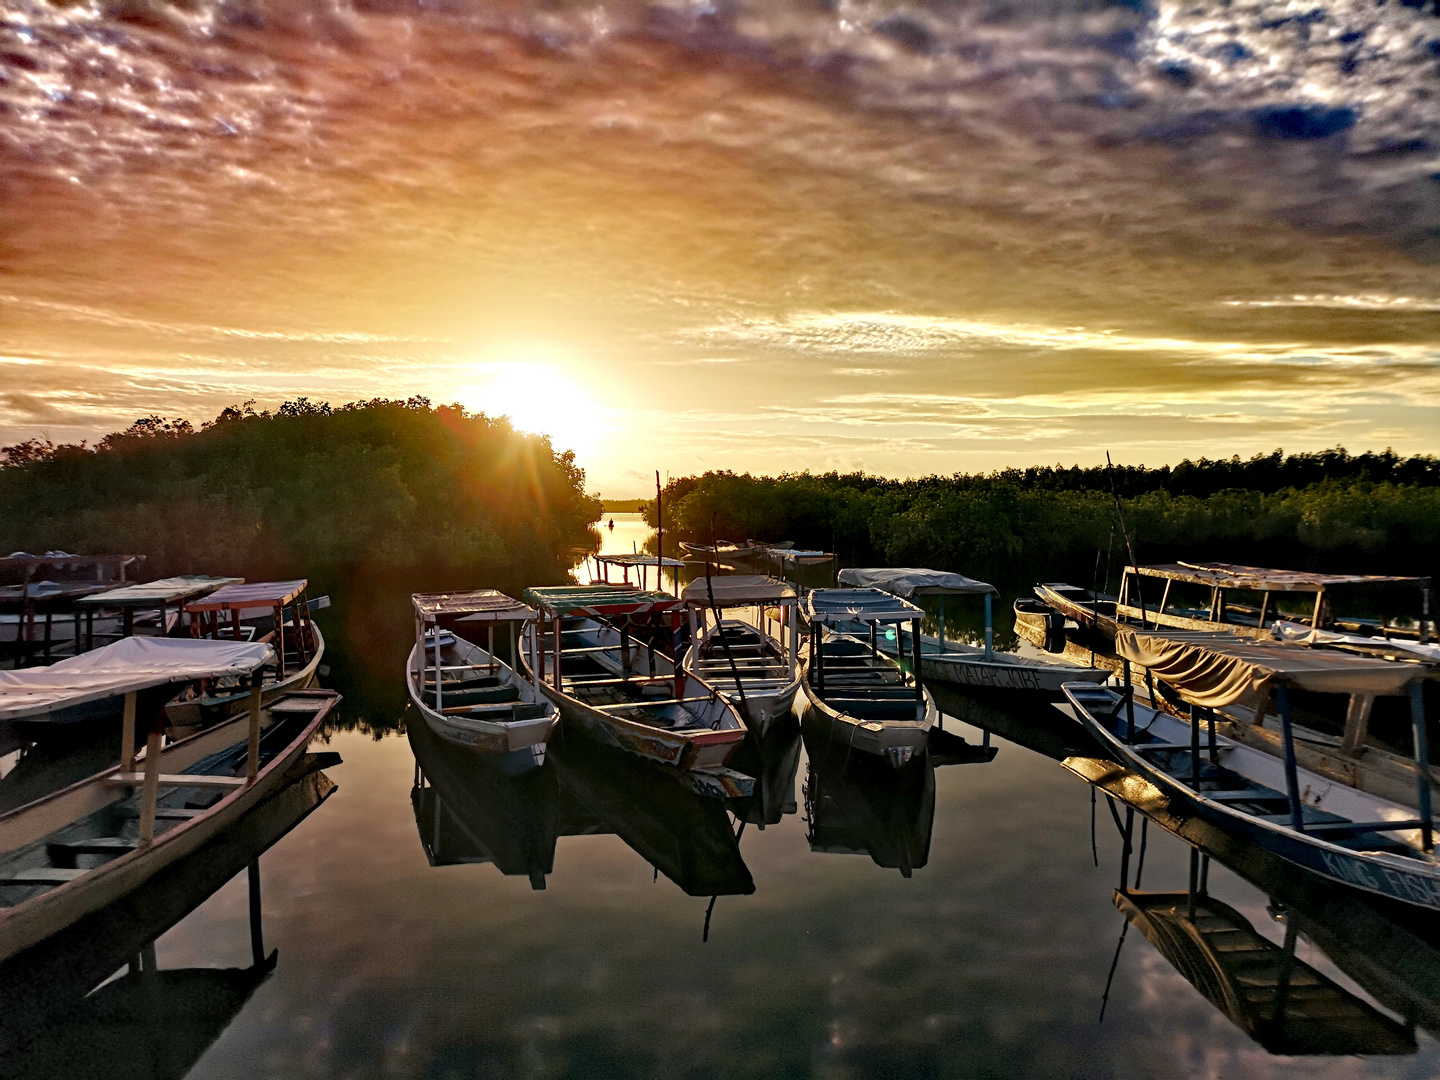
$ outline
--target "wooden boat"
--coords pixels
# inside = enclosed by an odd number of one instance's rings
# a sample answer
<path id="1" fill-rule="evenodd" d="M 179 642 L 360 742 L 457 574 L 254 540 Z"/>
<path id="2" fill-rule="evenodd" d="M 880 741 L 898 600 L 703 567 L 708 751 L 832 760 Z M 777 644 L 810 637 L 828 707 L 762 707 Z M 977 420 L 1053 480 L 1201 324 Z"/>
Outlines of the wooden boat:
<path id="1" fill-rule="evenodd" d="M 496 653 L 495 628 L 505 630 L 508 657 L 515 662 L 520 634 L 534 623 L 537 612 L 494 589 L 468 592 L 413 595 L 416 641 L 407 661 L 406 682 L 409 698 L 431 730 L 446 742 L 497 757 L 505 771 L 518 772 L 540 764 L 559 714 L 532 677 L 524 677 Z M 478 635 L 483 628 L 488 648 L 481 648 L 459 635 L 459 631 Z"/>
<path id="2" fill-rule="evenodd" d="M 1199 815 L 1243 841 L 1333 881 L 1430 910 L 1440 909 L 1440 868 L 1434 855 L 1428 783 L 1422 775 L 1420 815 L 1400 804 L 1354 789 L 1297 766 L 1284 683 L 1304 688 L 1305 678 L 1288 673 L 1274 676 L 1284 725 L 1286 752 L 1284 760 L 1220 736 L 1200 738 L 1200 728 L 1137 702 L 1129 694 L 1091 684 L 1068 684 L 1064 690 L 1071 708 L 1115 761 L 1147 780 L 1168 800 L 1173 812 Z M 1426 759 L 1423 708 L 1416 708 L 1420 760 Z"/>
<path id="3" fill-rule="evenodd" d="M 877 648 L 878 627 L 911 622 L 916 632 L 923 612 L 917 606 L 876 589 L 815 589 L 804 600 L 804 614 L 810 629 L 810 641 L 802 673 L 805 694 L 796 701 L 800 720 L 825 727 L 830 741 L 883 759 L 896 769 L 904 766 L 924 751 L 928 734 L 939 714 L 912 661 L 910 672 Z M 853 633 L 869 631 L 869 642 Z"/>
<path id="4" fill-rule="evenodd" d="M 137 569 L 146 556 L 126 555 L 79 556 L 58 550 L 38 556 L 20 553 L 0 558 L 0 658 L 8 658 L 17 668 L 35 660 L 48 665 L 55 653 L 74 655 L 82 649 L 83 639 L 81 598 L 125 584 L 127 572 Z"/>
<path id="5" fill-rule="evenodd" d="M 276 968 L 277 953 L 265 951 L 261 917 L 259 857 L 327 799 L 336 786 L 320 769 L 338 762 L 338 754 L 304 754 L 281 778 L 280 788 L 195 852 L 167 867 L 128 895 L 4 962 L 0 969 L 0 1055 L 7 1077 L 178 1075 L 187 1072 L 244 1003 L 246 995 Z M 160 970 L 155 963 L 155 940 L 248 868 L 250 967 Z M 167 1071 L 155 1072 L 157 1050 L 162 1050 Z M 117 981 L 111 977 L 128 965 L 129 971 Z M 155 996 L 139 994 L 148 984 Z M 104 1054 L 123 1060 L 104 1062 Z"/>
<path id="6" fill-rule="evenodd" d="M 919 568 L 847 568 L 839 573 L 840 584 L 878 588 L 909 601 L 922 596 L 937 596 L 941 603 L 939 638 L 921 635 L 919 655 L 923 678 L 951 683 L 977 690 L 1016 692 L 1059 698 L 1064 681 L 1105 682 L 1111 673 L 1095 668 L 1082 668 L 1009 653 L 997 653 L 993 648 L 992 597 L 997 591 L 993 586 L 958 574 Z M 984 648 L 945 641 L 944 601 L 947 596 L 984 596 Z M 877 647 L 893 656 L 912 656 L 916 650 L 905 629 L 897 625 L 877 637 Z"/>
<path id="7" fill-rule="evenodd" d="M 503 875 L 527 877 L 533 889 L 544 890 L 546 876 L 552 872 L 558 829 L 558 794 L 555 770 L 538 766 L 522 773 L 506 773 L 490 755 L 478 755 L 441 737 L 426 724 L 409 724 L 406 733 L 417 764 L 410 798 L 420 839 L 430 866 L 490 863 Z"/>
<path id="8" fill-rule="evenodd" d="M 1234 1024 L 1273 1055 L 1345 1055 L 1414 1054 L 1417 1048 L 1414 1033 L 1296 956 L 1297 932 L 1288 924 L 1283 946 L 1260 935 L 1243 915 L 1217 898 L 1198 892 L 1167 893 L 1116 890 L 1113 903 L 1172 966 Z"/>
<path id="9" fill-rule="evenodd" d="M 684 660 L 684 668 L 730 701 L 740 712 L 751 732 L 762 737 L 778 720 L 790 716 L 800 682 L 796 653 L 799 639 L 796 590 L 785 582 L 759 575 L 734 575 L 715 577 L 708 575 L 688 584 L 680 595 L 687 605 L 692 644 Z M 760 627 L 768 622 L 766 611 L 778 607 L 782 635 L 788 627 L 789 647 Z M 737 607 L 755 607 L 755 622 L 724 618 L 718 613 Z"/>
<path id="10" fill-rule="evenodd" d="M 680 541 L 680 547 L 694 558 L 725 561 L 744 560 L 752 558 L 762 552 L 762 545 L 752 542 L 741 544 L 728 541 L 719 541 L 714 544 L 709 545 Z"/>
<path id="11" fill-rule="evenodd" d="M 311 607 L 306 597 L 306 579 L 284 581 L 228 584 L 184 606 L 191 637 L 213 640 L 254 641 L 273 645 L 277 663 L 264 671 L 262 701 L 275 700 L 287 692 L 314 687 L 326 646 L 322 634 L 310 617 Z M 235 714 L 246 709 L 249 691 L 233 678 L 210 680 L 205 686 L 182 693 L 166 709 L 173 724 L 197 725 Z"/>
<path id="12" fill-rule="evenodd" d="M 694 675 L 676 667 L 673 652 L 686 605 L 673 595 L 604 584 L 526 589 L 523 597 L 543 615 L 526 630 L 527 671 L 536 673 L 542 692 L 558 706 L 564 721 L 617 748 L 674 767 L 676 777 L 699 793 L 725 798 L 751 794 L 753 780 L 724 767 L 746 735 L 743 721 L 728 700 Z"/>
<path id="13" fill-rule="evenodd" d="M 273 791 L 340 699 L 331 691 L 295 691 L 263 708 L 257 684 L 252 691 L 250 712 L 162 748 L 165 690 L 178 681 L 257 671 L 274 657 L 269 645 L 185 640 L 140 639 L 151 655 L 145 671 L 93 671 L 89 678 L 42 679 L 55 668 L 6 673 L 0 684 L 0 717 L 33 714 L 75 700 L 122 695 L 125 701 L 120 764 L 0 817 L 0 960 L 26 948 L 133 891 L 159 871 L 203 845 Z M 137 763 L 136 729 L 146 732 L 146 746 Z"/>
<path id="14" fill-rule="evenodd" d="M 1408 641 L 1424 646 L 1430 639 L 1433 626 L 1429 609 L 1430 577 L 1326 574 L 1279 570 L 1224 563 L 1182 563 L 1126 566 L 1115 614 L 1122 621 L 1139 627 L 1231 632 L 1241 636 L 1270 639 L 1274 620 L 1303 621 L 1311 631 L 1346 629 L 1351 635 L 1394 640 L 1394 648 Z M 1370 620 L 1337 618 L 1334 611 L 1334 597 L 1359 590 L 1373 591 L 1414 590 L 1415 626 L 1388 625 Z M 1280 612 L 1279 603 L 1297 595 L 1314 598 L 1305 604 L 1308 614 Z M 1237 603 L 1235 594 L 1259 596 L 1259 605 Z M 1207 602 L 1205 607 L 1194 606 L 1199 599 Z"/>

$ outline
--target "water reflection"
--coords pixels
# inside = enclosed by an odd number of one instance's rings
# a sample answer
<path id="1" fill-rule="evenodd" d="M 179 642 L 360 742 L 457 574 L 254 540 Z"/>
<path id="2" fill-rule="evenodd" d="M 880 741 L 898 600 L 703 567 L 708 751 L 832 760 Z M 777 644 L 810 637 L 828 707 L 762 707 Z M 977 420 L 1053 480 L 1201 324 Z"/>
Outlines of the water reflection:
<path id="1" fill-rule="evenodd" d="M 658 766 L 563 729 L 550 745 L 543 765 L 521 776 L 507 776 L 480 756 L 440 742 L 422 722 L 406 726 L 417 769 L 411 799 L 421 840 L 431 865 L 471 862 L 492 862 L 502 874 L 528 876 L 534 889 L 544 889 L 546 875 L 552 873 L 558 837 L 608 833 L 616 835 L 690 896 L 750 894 L 755 888 L 722 800 L 696 795 Z"/>
<path id="2" fill-rule="evenodd" d="M 338 763 L 337 754 L 311 754 L 293 766 L 279 791 L 250 811 L 221 836 L 156 875 L 124 898 L 0 965 L 0 1070 L 6 1078 L 51 1077 L 183 1077 L 238 1015 L 256 989 L 277 968 L 278 952 L 263 948 L 259 857 L 328 798 L 337 786 L 319 768 Z M 159 969 L 154 942 L 243 870 L 248 873 L 251 964 L 243 967 Z"/>

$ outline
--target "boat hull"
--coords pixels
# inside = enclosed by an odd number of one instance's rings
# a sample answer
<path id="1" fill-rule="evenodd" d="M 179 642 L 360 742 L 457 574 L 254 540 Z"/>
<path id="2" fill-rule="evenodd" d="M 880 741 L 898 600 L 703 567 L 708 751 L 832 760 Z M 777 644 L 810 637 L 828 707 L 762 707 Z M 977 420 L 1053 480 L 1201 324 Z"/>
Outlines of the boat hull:
<path id="1" fill-rule="evenodd" d="M 1068 664 L 1052 663 L 996 652 L 987 660 L 982 649 L 953 643 L 942 646 L 939 639 L 922 635 L 921 667 L 923 679 L 939 681 L 982 691 L 1002 691 L 1062 698 L 1062 685 L 1067 682 L 1104 683 L 1110 676 L 1111 672 L 1095 668 L 1078 668 Z M 882 651 L 895 656 L 896 642 L 886 637 L 876 640 Z M 905 654 L 901 659 L 904 663 L 910 661 L 908 639 Z"/>
<path id="2" fill-rule="evenodd" d="M 248 710 L 249 697 L 248 690 L 229 694 L 204 695 L 193 699 L 177 701 L 165 706 L 168 723 L 178 727 L 193 727 L 242 714 Z M 311 623 L 315 646 L 314 653 L 304 666 L 282 680 L 265 682 L 262 686 L 262 704 L 267 705 L 291 692 L 314 688 L 324 653 L 325 643 L 318 626 Z"/>
<path id="3" fill-rule="evenodd" d="M 916 718 L 912 720 L 867 720 L 836 708 L 820 697 L 809 676 L 813 657 L 807 656 L 802 669 L 802 694 L 797 696 L 795 710 L 803 726 L 809 724 L 822 734 L 828 746 L 836 744 L 883 759 L 893 768 L 901 768 L 923 756 L 929 732 L 938 720 L 938 711 L 932 695 L 922 687 L 921 699 L 916 703 Z M 899 665 L 882 654 L 882 658 L 899 673 Z"/>

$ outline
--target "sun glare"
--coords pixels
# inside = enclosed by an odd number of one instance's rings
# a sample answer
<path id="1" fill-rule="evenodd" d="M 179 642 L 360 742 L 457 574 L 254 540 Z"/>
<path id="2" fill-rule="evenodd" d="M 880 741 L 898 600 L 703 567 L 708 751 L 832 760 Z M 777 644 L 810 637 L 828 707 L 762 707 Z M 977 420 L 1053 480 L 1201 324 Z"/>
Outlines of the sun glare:
<path id="1" fill-rule="evenodd" d="M 507 416 L 516 429 L 548 436 L 557 449 L 569 449 L 581 454 L 595 445 L 602 425 L 603 411 L 590 392 L 554 365 L 525 362 L 502 362 L 477 365 L 461 399 L 467 407 L 494 416 Z"/>

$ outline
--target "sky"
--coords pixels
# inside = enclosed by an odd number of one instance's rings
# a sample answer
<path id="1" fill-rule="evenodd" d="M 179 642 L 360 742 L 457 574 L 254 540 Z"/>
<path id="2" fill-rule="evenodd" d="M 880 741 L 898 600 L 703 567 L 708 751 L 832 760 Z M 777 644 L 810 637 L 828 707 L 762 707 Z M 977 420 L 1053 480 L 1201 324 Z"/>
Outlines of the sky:
<path id="1" fill-rule="evenodd" d="M 1440 18 L 1395 2 L 1190 2 L 731 0 L 699 3 L 337 0 L 108 0 L 62 6 L 10 0 L 0 16 L 0 440 L 93 438 L 150 413 L 202 422 L 230 403 L 424 396 L 499 415 L 575 451 L 593 491 L 616 498 L 646 493 L 655 472 L 861 470 L 903 477 L 1034 464 L 1146 463 L 1331 446 L 1440 453 Z"/>

